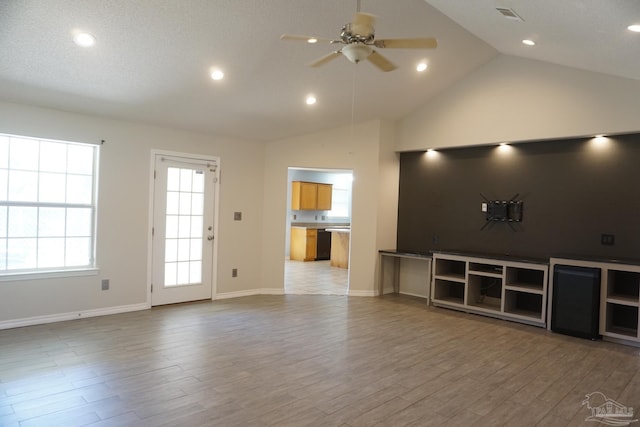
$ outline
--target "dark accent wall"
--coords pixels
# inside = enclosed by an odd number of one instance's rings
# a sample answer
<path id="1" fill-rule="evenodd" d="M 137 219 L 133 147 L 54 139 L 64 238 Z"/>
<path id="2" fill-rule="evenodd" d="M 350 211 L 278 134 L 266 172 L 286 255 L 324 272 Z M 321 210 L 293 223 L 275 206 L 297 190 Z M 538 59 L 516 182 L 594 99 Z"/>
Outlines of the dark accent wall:
<path id="1" fill-rule="evenodd" d="M 531 142 L 500 147 L 496 146 L 471 147 L 438 151 L 433 153 L 415 152 L 402 153 L 400 159 L 399 209 L 397 249 L 424 252 L 435 250 L 455 250 L 545 258 L 559 254 L 619 258 L 640 258 L 640 133 L 605 138 L 600 141 L 592 138 Z M 486 222 L 486 214 L 481 211 L 482 194 L 492 200 L 507 200 L 518 193 L 523 203 L 523 221 L 516 223 L 493 222 L 481 230 Z M 615 234 L 615 244 L 609 247 L 601 244 L 601 234 Z"/>

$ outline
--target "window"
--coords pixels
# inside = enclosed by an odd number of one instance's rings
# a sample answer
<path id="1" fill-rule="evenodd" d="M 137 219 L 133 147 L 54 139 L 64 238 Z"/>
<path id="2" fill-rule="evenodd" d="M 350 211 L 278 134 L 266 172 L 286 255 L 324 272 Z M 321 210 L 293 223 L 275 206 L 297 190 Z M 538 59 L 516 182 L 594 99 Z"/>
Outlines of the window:
<path id="1" fill-rule="evenodd" d="M 91 268 L 95 267 L 95 230 L 98 146 L 0 134 L 0 275 Z"/>
<path id="2" fill-rule="evenodd" d="M 350 217 L 351 188 L 352 182 L 352 173 L 346 174 L 335 174 L 335 180 L 332 189 L 332 208 L 328 213 L 328 217 L 341 217 L 346 218 Z"/>

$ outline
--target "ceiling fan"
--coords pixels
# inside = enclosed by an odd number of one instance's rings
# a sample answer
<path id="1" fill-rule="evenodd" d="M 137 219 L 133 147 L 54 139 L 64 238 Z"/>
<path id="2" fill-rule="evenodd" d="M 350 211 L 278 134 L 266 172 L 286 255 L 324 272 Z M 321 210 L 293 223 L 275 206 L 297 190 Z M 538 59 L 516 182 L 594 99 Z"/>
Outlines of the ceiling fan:
<path id="1" fill-rule="evenodd" d="M 437 47 L 437 40 L 433 38 L 415 38 L 375 39 L 374 25 L 375 15 L 360 12 L 359 0 L 357 10 L 351 23 L 344 24 L 339 39 L 332 39 L 310 36 L 285 34 L 281 35 L 281 40 L 303 41 L 313 44 L 319 42 L 327 42 L 331 44 L 343 44 L 341 48 L 318 59 L 309 64 L 310 67 L 318 67 L 327 63 L 339 56 L 344 56 L 350 61 L 356 64 L 366 59 L 381 70 L 387 72 L 395 70 L 397 67 L 385 57 L 376 51 L 374 47 L 381 48 L 428 49 Z"/>

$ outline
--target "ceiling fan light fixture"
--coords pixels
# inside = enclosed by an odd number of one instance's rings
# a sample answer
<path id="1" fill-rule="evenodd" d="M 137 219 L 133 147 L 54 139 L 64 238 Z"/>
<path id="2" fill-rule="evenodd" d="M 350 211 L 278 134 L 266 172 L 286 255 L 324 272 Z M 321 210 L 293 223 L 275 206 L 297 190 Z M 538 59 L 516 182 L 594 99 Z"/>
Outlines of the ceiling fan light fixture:
<path id="1" fill-rule="evenodd" d="M 416 66 L 416 70 L 419 72 L 423 72 L 427 70 L 428 66 L 429 65 L 425 62 L 421 62 Z"/>
<path id="2" fill-rule="evenodd" d="M 356 64 L 365 59 L 372 53 L 372 48 L 367 45 L 357 43 L 353 44 L 350 44 L 343 47 L 341 52 L 347 59 Z"/>
<path id="3" fill-rule="evenodd" d="M 311 106 L 312 105 L 316 104 L 317 100 L 315 96 L 313 95 L 308 95 L 305 101 L 306 104 Z"/>

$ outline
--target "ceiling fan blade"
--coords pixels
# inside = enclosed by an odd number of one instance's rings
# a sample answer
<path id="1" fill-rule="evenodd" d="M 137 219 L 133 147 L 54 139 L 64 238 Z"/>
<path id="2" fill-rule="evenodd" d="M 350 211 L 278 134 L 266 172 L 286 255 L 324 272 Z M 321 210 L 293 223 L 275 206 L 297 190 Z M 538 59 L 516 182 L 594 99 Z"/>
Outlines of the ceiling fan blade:
<path id="1" fill-rule="evenodd" d="M 374 50 L 367 58 L 368 60 L 382 71 L 387 72 L 395 70 L 397 67 L 385 57 Z"/>
<path id="2" fill-rule="evenodd" d="M 353 20 L 351 24 L 351 33 L 357 34 L 361 36 L 366 37 L 370 36 L 374 31 L 374 26 L 375 16 L 367 13 L 357 12 L 354 16 Z"/>
<path id="3" fill-rule="evenodd" d="M 318 67 L 323 65 L 327 63 L 341 55 L 342 55 L 341 51 L 334 51 L 320 58 L 309 64 L 307 65 L 310 67 Z"/>
<path id="4" fill-rule="evenodd" d="M 327 38 L 311 36 L 301 35 L 283 34 L 280 38 L 281 40 L 296 41 L 303 41 L 309 43 L 315 43 L 309 40 L 316 40 L 316 42 L 325 42 L 329 43 L 334 42 L 334 40 Z"/>
<path id="5" fill-rule="evenodd" d="M 437 48 L 437 40 L 434 38 L 408 38 L 406 39 L 383 39 L 375 40 L 374 45 L 379 48 L 395 48 L 416 49 L 420 49 Z"/>

